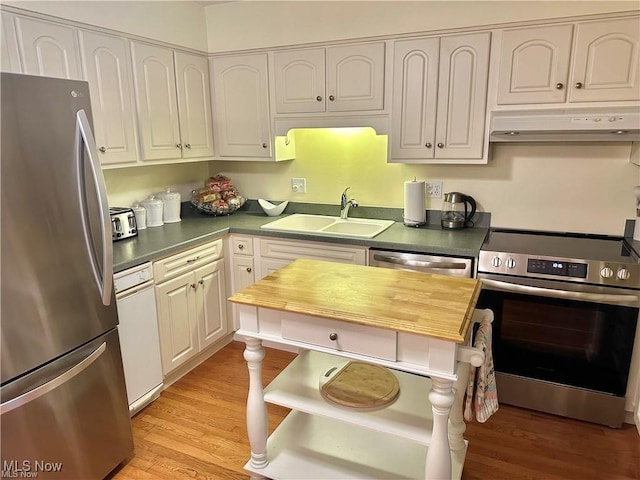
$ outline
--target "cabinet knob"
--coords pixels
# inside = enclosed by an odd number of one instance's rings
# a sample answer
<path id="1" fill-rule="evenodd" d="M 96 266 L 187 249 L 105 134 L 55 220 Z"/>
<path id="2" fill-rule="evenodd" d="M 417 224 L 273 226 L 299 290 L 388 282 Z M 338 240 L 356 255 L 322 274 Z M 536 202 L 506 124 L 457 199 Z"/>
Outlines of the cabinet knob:
<path id="1" fill-rule="evenodd" d="M 243 250 L 244 249 L 244 245 L 243 244 L 239 244 L 238 247 L 239 250 Z"/>
<path id="2" fill-rule="evenodd" d="M 181 149 L 182 149 L 182 144 L 178 143 L 177 145 L 176 143 L 176 148 Z"/>
<path id="3" fill-rule="evenodd" d="M 320 102 L 322 101 L 322 96 L 317 96 L 316 99 L 319 103 Z"/>
<path id="4" fill-rule="evenodd" d="M 444 146 L 444 144 L 442 143 L 438 143 L 437 146 L 439 148 L 443 148 Z"/>
<path id="5" fill-rule="evenodd" d="M 333 341 L 337 340 L 338 336 L 338 334 L 334 332 L 329 334 L 329 339 Z"/>
<path id="6" fill-rule="evenodd" d="M 186 145 L 185 143 L 185 147 L 188 149 L 191 149 L 191 145 L 188 143 Z"/>
<path id="7" fill-rule="evenodd" d="M 431 147 L 432 149 L 432 143 L 428 142 L 425 145 L 425 147 L 430 149 Z"/>
<path id="8" fill-rule="evenodd" d="M 201 285 L 204 285 L 204 281 L 205 280 L 201 279 L 197 282 Z"/>
<path id="9" fill-rule="evenodd" d="M 190 285 L 192 289 L 196 289 L 197 288 L 197 284 L 194 283 Z"/>
<path id="10" fill-rule="evenodd" d="M 251 273 L 252 272 L 252 268 L 251 267 L 247 267 L 246 270 L 247 273 Z"/>
<path id="11" fill-rule="evenodd" d="M 564 88 L 564 87 L 563 83 L 560 83 L 560 82 L 556 84 L 556 89 L 560 90 Z"/>
<path id="12" fill-rule="evenodd" d="M 262 147 L 266 149 L 268 146 L 268 144 L 267 143 L 263 143 L 262 146 Z"/>
<path id="13" fill-rule="evenodd" d="M 103 146 L 101 146 L 98 150 L 100 151 L 98 152 L 104 153 L 106 152 L 106 148 Z"/>
<path id="14" fill-rule="evenodd" d="M 335 99 L 336 98 L 332 95 L 330 95 L 329 98 L 330 101 L 334 101 Z"/>
<path id="15" fill-rule="evenodd" d="M 583 84 L 581 82 L 577 82 L 575 85 L 576 90 L 577 89 L 581 89 L 583 88 Z"/>

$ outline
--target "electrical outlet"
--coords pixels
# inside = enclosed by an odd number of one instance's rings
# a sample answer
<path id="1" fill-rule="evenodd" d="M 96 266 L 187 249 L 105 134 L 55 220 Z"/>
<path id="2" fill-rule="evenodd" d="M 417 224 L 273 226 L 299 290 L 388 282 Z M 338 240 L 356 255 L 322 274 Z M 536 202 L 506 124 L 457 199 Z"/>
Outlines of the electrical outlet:
<path id="1" fill-rule="evenodd" d="M 443 182 L 441 181 L 426 182 L 427 192 L 427 198 L 442 198 L 442 194 Z"/>
<path id="2" fill-rule="evenodd" d="M 305 193 L 306 191 L 306 178 L 292 178 L 292 191 L 298 193 Z"/>

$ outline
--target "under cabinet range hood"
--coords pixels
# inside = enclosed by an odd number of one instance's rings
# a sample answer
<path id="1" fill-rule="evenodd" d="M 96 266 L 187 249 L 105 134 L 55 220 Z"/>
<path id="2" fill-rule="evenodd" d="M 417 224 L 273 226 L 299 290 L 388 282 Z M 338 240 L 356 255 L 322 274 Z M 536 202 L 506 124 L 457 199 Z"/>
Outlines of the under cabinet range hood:
<path id="1" fill-rule="evenodd" d="M 491 116 L 491 125 L 490 142 L 598 142 L 621 141 L 631 142 L 640 141 L 640 107 L 628 107 L 615 109 L 590 109 L 493 112 Z"/>

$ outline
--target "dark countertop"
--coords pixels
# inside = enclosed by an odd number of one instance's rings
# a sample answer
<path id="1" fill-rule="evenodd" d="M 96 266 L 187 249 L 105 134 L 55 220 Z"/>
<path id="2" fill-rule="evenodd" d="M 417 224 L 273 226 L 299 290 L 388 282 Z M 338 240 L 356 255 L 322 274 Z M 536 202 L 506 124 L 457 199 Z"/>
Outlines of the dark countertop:
<path id="1" fill-rule="evenodd" d="M 349 211 L 352 217 L 393 219 L 396 223 L 380 234 L 371 239 L 269 231 L 259 228 L 263 225 L 281 217 L 268 217 L 254 201 L 249 201 L 243 208 L 227 216 L 211 216 L 200 213 L 187 203 L 182 204 L 181 222 L 140 230 L 137 237 L 122 240 L 114 243 L 114 272 L 118 272 L 145 262 L 155 260 L 188 248 L 220 238 L 229 233 L 234 233 L 351 245 L 357 245 L 379 249 L 476 258 L 488 231 L 490 214 L 483 214 L 475 227 L 462 230 L 442 230 L 439 224 L 439 211 L 428 211 L 428 224 L 419 228 L 405 226 L 402 222 L 402 209 L 364 207 Z M 308 213 L 337 216 L 336 205 L 293 204 L 289 203 L 282 217 L 292 213 Z"/>

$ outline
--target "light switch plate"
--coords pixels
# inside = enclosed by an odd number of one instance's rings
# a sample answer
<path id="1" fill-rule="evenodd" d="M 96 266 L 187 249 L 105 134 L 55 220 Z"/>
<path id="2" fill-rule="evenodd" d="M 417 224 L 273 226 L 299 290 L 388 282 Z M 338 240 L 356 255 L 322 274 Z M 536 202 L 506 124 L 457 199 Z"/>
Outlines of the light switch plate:
<path id="1" fill-rule="evenodd" d="M 306 178 L 292 178 L 292 191 L 296 193 L 305 193 L 306 191 Z"/>

